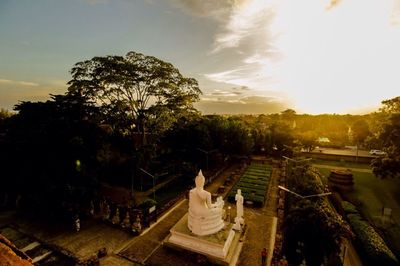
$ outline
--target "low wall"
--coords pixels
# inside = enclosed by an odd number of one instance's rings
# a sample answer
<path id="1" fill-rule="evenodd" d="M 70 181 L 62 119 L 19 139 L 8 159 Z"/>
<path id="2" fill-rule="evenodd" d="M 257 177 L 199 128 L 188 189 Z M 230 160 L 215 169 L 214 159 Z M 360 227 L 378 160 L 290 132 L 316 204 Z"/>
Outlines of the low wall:
<path id="1" fill-rule="evenodd" d="M 348 162 L 356 162 L 361 163 L 370 164 L 373 158 L 375 157 L 360 156 L 359 155 L 357 159 L 357 156 L 351 155 L 346 155 L 330 154 L 324 153 L 306 152 L 302 152 L 302 156 L 316 159 L 331 160 L 340 161 L 342 160 Z"/>

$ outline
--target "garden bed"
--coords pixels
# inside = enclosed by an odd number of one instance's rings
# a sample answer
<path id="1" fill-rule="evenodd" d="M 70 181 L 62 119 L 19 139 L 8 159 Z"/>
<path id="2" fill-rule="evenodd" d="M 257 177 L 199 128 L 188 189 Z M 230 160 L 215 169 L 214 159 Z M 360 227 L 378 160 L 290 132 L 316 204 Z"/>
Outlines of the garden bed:
<path id="1" fill-rule="evenodd" d="M 256 206 L 260 207 L 264 204 L 270 178 L 272 170 L 272 166 L 268 164 L 252 163 L 248 167 L 239 180 L 233 187 L 228 196 L 228 201 L 235 202 L 235 196 L 237 192 L 237 189 L 241 189 L 242 194 L 246 202 L 253 202 L 252 206 Z"/>

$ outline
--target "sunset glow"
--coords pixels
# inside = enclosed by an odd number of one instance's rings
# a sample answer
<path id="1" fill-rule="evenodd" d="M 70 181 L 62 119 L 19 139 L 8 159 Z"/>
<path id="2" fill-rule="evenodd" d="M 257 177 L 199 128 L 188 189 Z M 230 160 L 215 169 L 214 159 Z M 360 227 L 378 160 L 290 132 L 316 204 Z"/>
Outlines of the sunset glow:
<path id="1" fill-rule="evenodd" d="M 155 1 L 138 2 L 98 0 L 80 0 L 73 3 L 66 1 L 56 5 L 34 4 L 28 1 L 0 3 L 0 33 L 4 41 L 0 45 L 0 106 L 10 109 L 20 100 L 43 100 L 54 94 L 63 93 L 70 78 L 69 71 L 75 62 L 97 56 L 111 54 L 123 55 L 132 50 L 159 57 L 177 66 L 184 74 L 197 79 L 203 92 L 202 100 L 195 105 L 204 113 L 274 113 L 291 107 L 300 113 L 365 113 L 378 108 L 382 100 L 398 96 L 400 85 L 400 51 L 400 0 L 367 0 L 304 1 L 254 0 L 222 1 L 172 0 L 162 3 Z"/>

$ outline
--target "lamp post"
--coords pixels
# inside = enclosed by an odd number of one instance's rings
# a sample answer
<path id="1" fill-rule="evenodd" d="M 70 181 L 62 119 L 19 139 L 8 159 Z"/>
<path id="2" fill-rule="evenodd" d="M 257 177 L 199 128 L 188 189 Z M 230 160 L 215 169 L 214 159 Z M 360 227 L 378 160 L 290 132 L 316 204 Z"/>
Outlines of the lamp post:
<path id="1" fill-rule="evenodd" d="M 145 170 L 141 168 L 139 168 L 142 172 L 150 176 L 151 178 L 152 176 L 153 186 L 153 198 L 155 202 L 155 179 L 164 175 L 168 174 L 168 172 L 163 173 L 159 175 L 157 174 L 153 175 L 148 172 Z"/>
<path id="2" fill-rule="evenodd" d="M 210 154 L 218 150 L 216 149 L 215 149 L 207 151 L 200 148 L 197 148 L 197 150 L 198 150 L 206 155 L 206 168 L 208 171 L 209 165 L 209 156 L 208 158 L 209 154 Z"/>
<path id="3" fill-rule="evenodd" d="M 305 196 L 299 194 L 288 189 L 284 187 L 279 185 L 278 188 L 283 190 L 294 195 L 303 199 L 314 197 L 320 197 L 327 196 L 332 194 L 331 192 L 327 192 L 323 193 L 313 194 Z"/>

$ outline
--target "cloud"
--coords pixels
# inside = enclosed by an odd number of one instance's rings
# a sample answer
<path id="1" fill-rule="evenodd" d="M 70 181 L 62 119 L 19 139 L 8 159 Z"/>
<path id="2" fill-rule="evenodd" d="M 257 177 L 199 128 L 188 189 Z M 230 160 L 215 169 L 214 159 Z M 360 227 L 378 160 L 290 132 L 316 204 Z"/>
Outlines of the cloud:
<path id="1" fill-rule="evenodd" d="M 326 8 L 328 10 L 329 10 L 337 6 L 341 1 L 342 0 L 331 0 Z"/>
<path id="2" fill-rule="evenodd" d="M 259 114 L 274 113 L 278 113 L 288 108 L 286 104 L 279 99 L 274 97 L 256 96 L 249 96 L 235 99 L 217 98 L 213 98 L 203 97 L 200 102 L 197 103 L 196 106 L 203 114 L 212 114 L 216 113 L 223 114 Z"/>
<path id="3" fill-rule="evenodd" d="M 287 2 L 282 5 L 279 17 L 280 26 L 285 32 L 279 42 L 280 49 L 285 56 L 280 73 L 282 82 L 279 87 L 291 95 L 296 101 L 295 106 L 300 112 L 317 113 L 345 113 L 357 109 L 377 105 L 381 100 L 399 96 L 400 77 L 397 70 L 400 66 L 400 54 L 397 49 L 400 45 L 400 29 L 390 24 L 392 11 L 391 7 L 392 1 L 365 1 L 361 0 L 343 1 L 328 12 L 324 3 L 317 4 L 312 0 L 291 3 Z M 307 11 L 307 16 L 297 10 Z"/>
<path id="4" fill-rule="evenodd" d="M 170 2 L 175 6 L 190 14 L 203 17 L 211 17 L 217 20 L 224 20 L 228 17 L 232 10 L 248 1 L 249 0 L 239 0 L 235 1 L 229 0 L 200 0 L 202 1 L 196 0 L 171 0 Z"/>
<path id="5" fill-rule="evenodd" d="M 84 0 L 91 5 L 105 4 L 108 3 L 108 0 Z"/>
<path id="6" fill-rule="evenodd" d="M 254 91 L 279 91 L 295 100 L 295 108 L 302 112 L 321 113 L 345 113 L 349 111 L 375 105 L 385 98 L 391 98 L 397 95 L 400 82 L 400 76 L 395 72 L 400 66 L 400 54 L 398 50 L 400 43 L 400 0 L 389 0 L 384 3 L 358 0 L 352 1 L 329 0 L 318 3 L 311 0 L 297 1 L 262 1 L 254 0 L 248 2 L 240 8 L 234 8 L 225 23 L 221 23 L 215 38 L 213 49 L 214 54 L 227 54 L 236 58 L 235 62 L 205 74 L 206 78 L 216 82 L 248 87 Z"/>
<path id="7" fill-rule="evenodd" d="M 400 25 L 400 0 L 394 0 L 392 10 L 390 16 L 390 21 L 391 25 L 399 27 Z"/>
<path id="8" fill-rule="evenodd" d="M 246 86 L 253 93 L 266 95 L 270 92 L 280 93 L 287 96 L 287 100 L 294 101 L 294 108 L 302 112 L 319 113 L 344 113 L 351 109 L 373 106 L 382 100 L 397 96 L 400 82 L 400 77 L 397 72 L 400 67 L 400 54 L 397 49 L 400 45 L 400 0 L 373 1 L 355 0 L 351 1 L 333 0 L 316 1 L 310 0 L 295 1 L 285 0 L 223 0 L 219 1 L 171 0 L 177 6 L 189 14 L 214 21 L 216 26 L 213 32 L 213 41 L 210 45 L 208 57 L 216 64 L 203 71 L 204 84 L 210 84 L 211 88 L 235 86 Z M 226 101 L 223 95 L 217 96 Z"/>
<path id="9" fill-rule="evenodd" d="M 263 51 L 269 48 L 264 46 L 267 42 L 269 37 L 269 25 L 274 16 L 274 9 L 270 1 L 262 0 L 253 0 L 251 1 L 242 2 L 240 5 L 236 5 L 232 8 L 228 18 L 223 25 L 221 25 L 220 31 L 216 36 L 212 53 L 215 53 L 227 48 L 237 48 L 242 45 L 244 46 L 250 43 L 253 48 L 260 48 L 254 40 L 256 38 L 258 42 L 265 37 L 267 40 L 262 41 Z M 253 49 L 252 53 L 257 52 L 261 52 Z"/>
<path id="10" fill-rule="evenodd" d="M 39 86 L 39 84 L 32 82 L 22 81 L 18 81 L 6 79 L 0 79 L 0 85 L 3 84 L 15 85 L 31 87 L 35 87 Z"/>
<path id="11" fill-rule="evenodd" d="M 14 105 L 21 101 L 43 101 L 48 100 L 50 94 L 64 94 L 66 91 L 66 84 L 65 80 L 45 80 L 39 84 L 34 82 L 21 81 L 17 81 L 6 79 L 0 79 L 0 108 L 5 108 L 12 111 Z"/>

